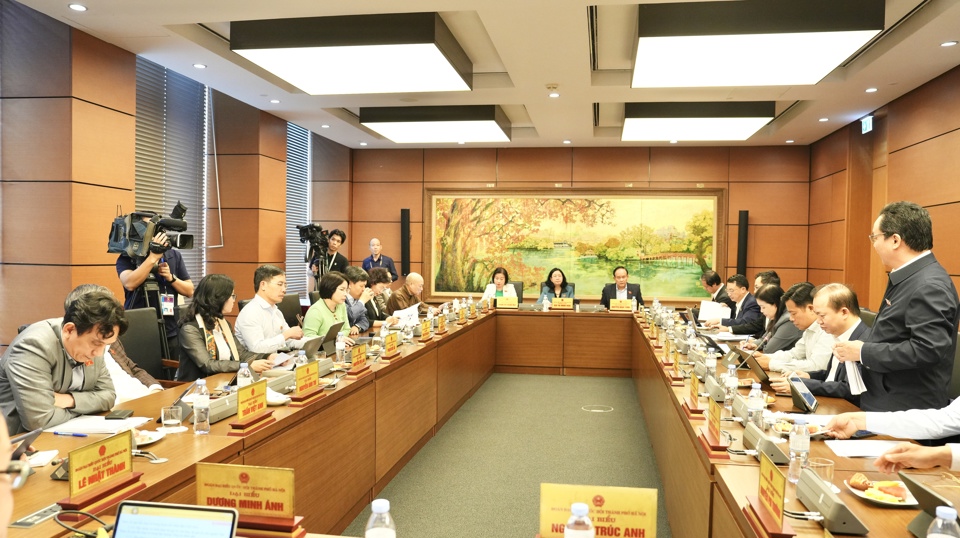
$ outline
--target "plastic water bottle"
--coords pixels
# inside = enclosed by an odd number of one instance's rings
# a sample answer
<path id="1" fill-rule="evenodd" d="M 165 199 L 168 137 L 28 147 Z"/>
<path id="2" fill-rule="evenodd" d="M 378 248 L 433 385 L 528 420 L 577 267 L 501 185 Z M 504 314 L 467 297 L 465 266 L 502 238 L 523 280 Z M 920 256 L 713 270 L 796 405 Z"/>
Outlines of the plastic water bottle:
<path id="1" fill-rule="evenodd" d="M 762 418 L 765 405 L 760 383 L 753 383 L 747 398 L 747 422 L 755 424 L 762 429 L 763 427 Z"/>
<path id="2" fill-rule="evenodd" d="M 736 371 L 736 367 L 732 364 L 728 365 L 726 377 L 724 381 L 724 408 L 728 410 L 732 410 L 732 405 L 739 386 L 739 380 Z"/>
<path id="3" fill-rule="evenodd" d="M 195 434 L 210 434 L 210 398 L 205 379 L 200 379 L 196 381 L 195 398 L 193 402 L 194 420 L 194 430 Z"/>
<path id="4" fill-rule="evenodd" d="M 926 538 L 956 538 L 960 537 L 960 526 L 957 522 L 957 510 L 948 506 L 938 506 L 936 509 L 936 519 L 932 522 L 928 528 Z"/>
<path id="5" fill-rule="evenodd" d="M 631 309 L 632 312 L 636 312 L 638 308 L 638 304 L 636 299 L 635 296 L 632 300 Z"/>
<path id="6" fill-rule="evenodd" d="M 371 505 L 372 512 L 365 529 L 365 538 L 396 538 L 396 527 L 394 521 L 389 512 L 390 508 L 390 502 L 386 499 L 375 499 Z"/>
<path id="7" fill-rule="evenodd" d="M 251 371 L 250 371 L 246 362 L 241 363 L 237 374 L 237 378 L 236 382 L 238 388 L 242 388 L 247 386 L 253 383 L 253 377 Z"/>
<path id="8" fill-rule="evenodd" d="M 795 484 L 799 481 L 802 470 L 807 467 L 809 454 L 810 442 L 810 437 L 804 419 L 796 419 L 789 440 L 789 460 L 788 481 Z"/>
<path id="9" fill-rule="evenodd" d="M 716 379 L 717 355 L 716 353 L 709 353 L 705 359 L 704 363 L 706 371 L 704 382 L 709 377 Z"/>
<path id="10" fill-rule="evenodd" d="M 308 360 L 305 350 L 300 349 L 298 353 L 297 360 L 296 358 L 295 364 L 298 366 L 302 365 L 307 364 Z"/>
<path id="11" fill-rule="evenodd" d="M 588 506 L 584 503 L 573 503 L 571 506 L 571 515 L 564 529 L 564 538 L 595 538 L 595 532 L 594 526 L 588 516 Z"/>
<path id="12" fill-rule="evenodd" d="M 339 363 L 345 362 L 346 358 L 345 354 L 346 342 L 345 344 L 343 333 L 338 333 L 337 336 L 335 345 L 336 355 L 336 361 Z"/>

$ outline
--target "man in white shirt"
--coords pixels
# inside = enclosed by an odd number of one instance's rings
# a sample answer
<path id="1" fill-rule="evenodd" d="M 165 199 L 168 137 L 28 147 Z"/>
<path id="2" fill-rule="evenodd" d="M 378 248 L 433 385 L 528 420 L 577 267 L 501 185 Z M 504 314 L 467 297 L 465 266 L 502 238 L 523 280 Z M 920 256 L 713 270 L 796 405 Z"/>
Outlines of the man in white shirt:
<path id="1" fill-rule="evenodd" d="M 814 286 L 808 282 L 793 284 L 784 294 L 783 299 L 790 314 L 790 319 L 803 333 L 801 338 L 792 349 L 777 351 L 771 354 L 763 354 L 755 355 L 756 360 L 764 369 L 772 371 L 801 371 L 808 372 L 826 369 L 832 354 L 833 339 L 829 334 L 825 333 L 817 322 L 817 317 L 813 305 Z"/>
<path id="2" fill-rule="evenodd" d="M 127 356 L 120 339 L 108 346 L 104 354 L 104 361 L 113 383 L 116 393 L 115 405 L 147 395 L 154 392 L 161 392 L 163 388 L 158 381 L 146 371 L 136 365 L 134 361 Z"/>
<path id="3" fill-rule="evenodd" d="M 300 348 L 303 344 L 303 331 L 301 327 L 289 327 L 282 313 L 276 305 L 282 301 L 286 293 L 285 273 L 278 267 L 271 265 L 262 265 L 254 272 L 255 297 L 242 309 L 236 320 L 235 327 L 235 336 L 248 350 L 260 353 L 272 353 L 282 348 Z"/>

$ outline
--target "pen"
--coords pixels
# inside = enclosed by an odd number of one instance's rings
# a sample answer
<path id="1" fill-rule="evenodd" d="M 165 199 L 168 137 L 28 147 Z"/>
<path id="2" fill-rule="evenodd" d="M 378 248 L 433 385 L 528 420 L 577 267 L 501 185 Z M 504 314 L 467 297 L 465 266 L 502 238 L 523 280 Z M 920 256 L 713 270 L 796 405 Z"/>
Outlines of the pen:
<path id="1" fill-rule="evenodd" d="M 52 434 L 60 436 L 83 437 L 87 437 L 88 435 L 84 433 L 57 432 L 55 430 Z"/>

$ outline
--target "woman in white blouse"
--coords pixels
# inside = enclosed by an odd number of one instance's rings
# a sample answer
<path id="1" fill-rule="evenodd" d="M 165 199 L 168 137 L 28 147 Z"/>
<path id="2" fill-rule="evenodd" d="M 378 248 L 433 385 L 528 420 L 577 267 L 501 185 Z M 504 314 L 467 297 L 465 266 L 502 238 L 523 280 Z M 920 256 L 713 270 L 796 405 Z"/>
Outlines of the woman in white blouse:
<path id="1" fill-rule="evenodd" d="M 491 283 L 487 285 L 481 300 L 494 299 L 501 297 L 517 297 L 516 290 L 512 284 L 508 284 L 509 278 L 507 270 L 502 267 L 497 267 L 493 272 L 491 279 Z"/>

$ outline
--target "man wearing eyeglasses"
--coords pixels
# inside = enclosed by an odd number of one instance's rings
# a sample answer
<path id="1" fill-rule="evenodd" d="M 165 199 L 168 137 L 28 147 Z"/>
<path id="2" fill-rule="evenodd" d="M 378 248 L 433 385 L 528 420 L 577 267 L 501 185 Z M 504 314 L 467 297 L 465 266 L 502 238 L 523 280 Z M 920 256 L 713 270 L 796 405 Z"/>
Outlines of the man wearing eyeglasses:
<path id="1" fill-rule="evenodd" d="M 960 317 L 957 291 L 950 277 L 931 252 L 933 243 L 931 219 L 926 209 L 914 203 L 902 201 L 888 204 L 880 213 L 868 238 L 885 266 L 890 269 L 888 284 L 871 332 L 864 341 L 853 340 L 835 345 L 834 356 L 841 361 L 860 361 L 866 392 L 861 395 L 861 408 L 866 411 L 892 411 L 946 407 L 949 402 L 948 388 L 952 374 Z"/>

